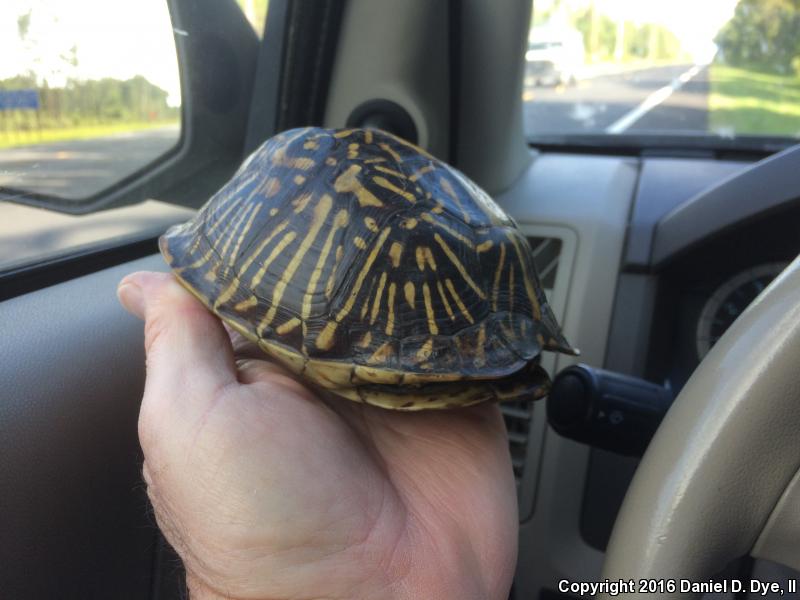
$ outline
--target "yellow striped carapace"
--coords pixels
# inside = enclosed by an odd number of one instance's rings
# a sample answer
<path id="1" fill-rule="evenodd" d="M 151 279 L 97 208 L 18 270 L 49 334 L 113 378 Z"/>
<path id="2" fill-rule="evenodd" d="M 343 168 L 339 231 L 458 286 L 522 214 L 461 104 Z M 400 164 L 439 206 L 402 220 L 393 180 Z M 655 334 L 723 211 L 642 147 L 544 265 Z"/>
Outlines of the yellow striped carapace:
<path id="1" fill-rule="evenodd" d="M 550 380 L 538 363 L 542 350 L 574 352 L 561 333 L 540 284 L 527 240 L 497 205 L 469 178 L 409 142 L 379 130 L 304 128 L 281 133 L 263 144 L 189 222 L 170 229 L 160 240 L 161 252 L 180 282 L 213 313 L 299 377 L 342 398 L 396 410 L 447 409 L 485 402 L 539 398 L 547 392 Z"/>

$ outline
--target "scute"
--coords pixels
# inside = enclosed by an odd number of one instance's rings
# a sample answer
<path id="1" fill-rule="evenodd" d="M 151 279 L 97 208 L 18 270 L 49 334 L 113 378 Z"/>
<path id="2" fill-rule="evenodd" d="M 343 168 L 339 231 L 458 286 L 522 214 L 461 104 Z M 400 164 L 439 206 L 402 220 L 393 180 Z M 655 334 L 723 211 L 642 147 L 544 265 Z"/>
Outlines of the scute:
<path id="1" fill-rule="evenodd" d="M 351 399 L 408 410 L 408 398 L 433 394 L 431 386 L 449 386 L 456 400 L 415 404 L 426 409 L 500 398 L 504 384 L 536 366 L 541 350 L 573 351 L 560 332 L 537 277 L 528 243 L 510 218 L 467 177 L 405 141 L 378 130 L 328 130 L 310 128 L 285 132 L 267 141 L 207 203 L 193 220 L 170 229 L 160 240 L 161 251 L 180 281 L 216 314 L 252 340 L 267 353 L 320 386 Z M 458 391 L 466 380 L 474 381 L 483 396 Z"/>

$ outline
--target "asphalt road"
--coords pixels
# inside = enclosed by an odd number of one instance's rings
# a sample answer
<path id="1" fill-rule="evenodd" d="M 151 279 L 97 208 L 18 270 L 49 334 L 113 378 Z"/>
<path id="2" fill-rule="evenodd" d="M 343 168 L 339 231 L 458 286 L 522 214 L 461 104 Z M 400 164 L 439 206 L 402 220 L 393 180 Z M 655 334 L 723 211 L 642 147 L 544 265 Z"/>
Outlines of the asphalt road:
<path id="1" fill-rule="evenodd" d="M 96 193 L 136 171 L 164 153 L 177 143 L 180 132 L 178 126 L 173 126 L 86 140 L 70 141 L 0 150 L 0 186 L 75 199 L 84 198 Z"/>
<path id="2" fill-rule="evenodd" d="M 661 132 L 706 132 L 708 128 L 708 69 L 689 64 L 650 68 L 585 78 L 570 86 L 534 87 L 530 78 L 526 78 L 524 112 L 525 127 L 527 135 L 548 134 L 575 134 Z"/>
<path id="3" fill-rule="evenodd" d="M 708 68 L 680 64 L 582 78 L 572 86 L 534 87 L 528 79 L 524 91 L 524 119 L 527 134 L 633 133 L 640 132 L 705 132 L 708 128 Z M 169 127 L 101 138 L 0 150 L 0 186 L 76 199 L 86 197 L 98 192 L 154 160 L 178 142 L 179 128 Z"/>

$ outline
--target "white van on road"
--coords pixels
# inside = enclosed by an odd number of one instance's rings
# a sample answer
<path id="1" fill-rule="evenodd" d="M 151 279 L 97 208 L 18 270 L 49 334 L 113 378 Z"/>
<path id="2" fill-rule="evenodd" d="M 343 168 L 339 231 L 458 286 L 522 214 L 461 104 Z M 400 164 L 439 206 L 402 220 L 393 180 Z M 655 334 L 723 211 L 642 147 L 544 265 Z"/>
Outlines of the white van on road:
<path id="1" fill-rule="evenodd" d="M 574 84 L 580 76 L 584 63 L 585 50 L 582 35 L 576 30 L 533 29 L 529 38 L 528 49 L 525 56 L 526 62 L 526 82 L 530 81 L 534 86 L 545 85 Z"/>

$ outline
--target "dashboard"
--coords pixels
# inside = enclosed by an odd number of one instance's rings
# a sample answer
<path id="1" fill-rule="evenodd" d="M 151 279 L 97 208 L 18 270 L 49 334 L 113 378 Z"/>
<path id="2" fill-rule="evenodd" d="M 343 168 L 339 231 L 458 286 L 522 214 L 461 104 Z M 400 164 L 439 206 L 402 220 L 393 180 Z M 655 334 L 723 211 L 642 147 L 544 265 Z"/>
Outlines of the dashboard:
<path id="1" fill-rule="evenodd" d="M 546 291 L 568 338 L 582 350 L 580 362 L 659 383 L 678 393 L 714 342 L 782 268 L 800 252 L 800 203 L 796 202 L 800 188 L 799 152 L 791 149 L 757 163 L 746 157 L 735 159 L 657 156 L 618 157 L 549 153 L 536 154 L 528 171 L 497 199 L 532 240 L 557 239 L 560 250 L 557 271 Z M 516 582 L 519 597 L 565 597 L 555 591 L 560 578 L 593 580 L 600 576 L 605 550 L 619 509 L 639 460 L 590 447 L 558 435 L 547 426 L 543 405 L 535 405 L 524 427 L 516 426 L 512 446 L 520 500 L 520 566 Z M 569 357 L 545 357 L 542 364 L 555 373 L 571 364 Z"/>
<path id="2" fill-rule="evenodd" d="M 711 342 L 781 265 L 800 251 L 800 206 L 794 201 L 800 186 L 800 169 L 778 163 L 778 173 L 766 174 L 770 181 L 741 182 L 753 163 L 742 161 L 543 153 L 533 156 L 528 170 L 497 199 L 535 243 L 550 301 L 570 341 L 582 348 L 581 362 L 666 384 L 677 392 L 699 362 L 698 342 Z M 121 276 L 135 270 L 165 268 L 159 256 L 151 256 L 17 296 L 3 304 L 7 355 L 0 362 L 0 380 L 16 382 L 4 405 L 7 456 L 48 456 L 47 460 L 6 460 L 4 475 L 16 492 L 7 500 L 20 528 L 38 523 L 38 529 L 13 531 L 9 539 L 47 539 L 51 513 L 68 525 L 63 539 L 84 539 L 87 553 L 74 553 L 65 563 L 61 543 L 45 549 L 59 567 L 51 580 L 62 581 L 96 564 L 134 565 L 139 573 L 149 572 L 155 531 L 142 513 L 142 495 L 131 495 L 131 483 L 139 480 L 135 423 L 142 391 L 141 324 L 121 310 L 113 292 Z M 545 403 L 535 403 L 528 412 L 506 415 L 518 425 L 510 434 L 520 502 L 519 558 L 515 598 L 556 598 L 559 579 L 598 581 L 608 537 L 638 461 L 592 448 L 557 435 L 547 427 Z M 33 569 L 43 561 L 39 547 L 14 548 L 16 561 Z M 97 462 L 96 431 L 114 432 L 113 453 Z M 126 544 L 109 544 L 108 531 L 117 531 L 120 523 L 134 524 L 135 539 Z M 127 466 L 99 488 L 92 483 L 108 459 Z M 546 366 L 555 372 L 569 365 L 572 357 L 548 355 Z M 53 365 L 52 377 L 42 379 L 40 364 Z M 103 571 L 110 583 L 123 577 L 110 568 Z M 73 451 L 52 455 L 53 444 Z M 718 197 L 709 193 L 727 186 L 729 190 Z M 89 524 L 74 515 L 93 515 Z M 86 394 L 86 381 L 93 381 L 92 394 Z M 85 489 L 97 490 L 87 500 Z"/>
<path id="3" fill-rule="evenodd" d="M 732 323 L 800 251 L 799 227 L 800 209 L 794 207 L 779 211 L 746 223 L 726 233 L 701 244 L 659 272 L 657 297 L 654 312 L 645 378 L 666 385 L 678 393 L 703 358 Z"/>
<path id="4" fill-rule="evenodd" d="M 758 296 L 789 263 L 781 261 L 763 263 L 743 270 L 720 285 L 706 301 L 698 319 L 695 331 L 697 358 L 702 360 L 735 320 Z"/>
<path id="5" fill-rule="evenodd" d="M 792 149 L 759 163 L 758 170 L 749 162 L 660 158 L 643 160 L 629 221 L 604 367 L 666 386 L 677 395 L 712 345 L 770 282 L 800 251 L 800 205 L 797 193 L 800 188 L 800 179 L 791 163 L 800 153 Z M 639 461 L 592 448 L 590 456 L 580 520 L 581 536 L 590 546 L 604 551 L 617 513 Z"/>

